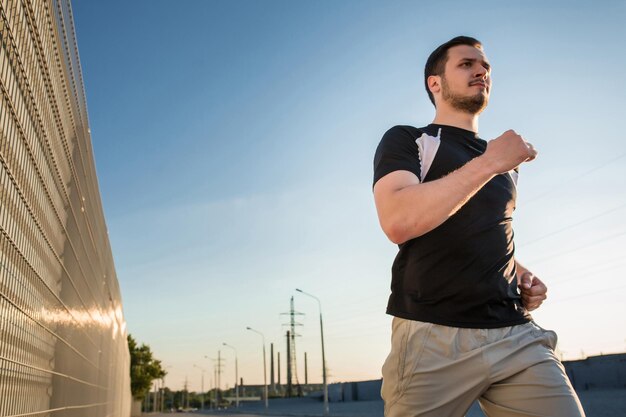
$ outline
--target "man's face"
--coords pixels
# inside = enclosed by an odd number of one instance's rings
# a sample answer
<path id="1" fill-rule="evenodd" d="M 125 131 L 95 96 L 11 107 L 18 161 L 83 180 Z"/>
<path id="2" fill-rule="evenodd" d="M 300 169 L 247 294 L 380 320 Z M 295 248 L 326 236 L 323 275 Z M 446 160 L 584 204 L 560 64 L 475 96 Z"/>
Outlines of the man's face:
<path id="1" fill-rule="evenodd" d="M 475 47 L 466 45 L 459 45 L 449 49 L 444 73 L 441 79 L 441 91 L 442 99 L 447 102 L 455 109 L 472 114 L 478 114 L 487 106 L 491 87 L 490 65 L 483 51 Z"/>

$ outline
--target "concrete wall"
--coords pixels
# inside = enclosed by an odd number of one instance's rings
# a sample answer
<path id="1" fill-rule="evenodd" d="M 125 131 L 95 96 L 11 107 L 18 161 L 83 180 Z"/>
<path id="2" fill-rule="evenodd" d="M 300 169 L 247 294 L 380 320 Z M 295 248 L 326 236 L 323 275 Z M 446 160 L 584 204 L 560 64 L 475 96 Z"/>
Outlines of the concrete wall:
<path id="1" fill-rule="evenodd" d="M 347 382 L 349 383 L 345 383 L 341 384 L 342 388 L 342 401 L 347 402 L 353 401 L 357 400 L 356 394 L 357 394 L 356 384 L 358 383 L 354 382 Z"/>
<path id="2" fill-rule="evenodd" d="M 563 362 L 564 366 L 572 384 L 576 390 L 626 388 L 626 354 L 615 354 L 591 357 L 584 360 Z M 329 384 L 329 401 L 333 402 L 364 401 L 381 400 L 380 394 L 382 379 L 374 380 Z"/>
<path id="3" fill-rule="evenodd" d="M 382 379 L 377 380 L 363 381 L 329 384 L 329 401 L 334 402 L 342 401 L 346 402 L 351 401 L 364 401 L 381 400 L 380 393 Z"/>
<path id="4" fill-rule="evenodd" d="M 563 362 L 567 373 L 575 389 L 579 390 L 615 388 L 626 388 L 626 354 L 613 354 L 600 356 L 590 357 L 584 360 Z"/>
<path id="5" fill-rule="evenodd" d="M 329 384 L 328 387 L 328 397 L 330 402 L 334 402 L 343 401 L 343 387 L 344 383 L 336 383 L 334 384 Z"/>
<path id="6" fill-rule="evenodd" d="M 357 387 L 357 396 L 358 400 L 365 401 L 377 400 L 381 399 L 380 394 L 382 382 L 382 378 L 377 380 L 374 380 L 358 382 L 356 383 Z"/>

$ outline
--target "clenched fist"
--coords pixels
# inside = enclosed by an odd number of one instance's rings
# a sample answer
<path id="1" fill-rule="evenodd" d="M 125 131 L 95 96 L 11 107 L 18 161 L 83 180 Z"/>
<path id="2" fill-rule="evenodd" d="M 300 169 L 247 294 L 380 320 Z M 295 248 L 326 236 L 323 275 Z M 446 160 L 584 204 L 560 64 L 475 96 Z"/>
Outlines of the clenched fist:
<path id="1" fill-rule="evenodd" d="M 523 305 L 529 311 L 537 309 L 547 297 L 547 292 L 548 290 L 545 284 L 537 277 L 529 271 L 527 271 L 520 276 L 518 276 L 518 287 L 519 287 Z"/>
<path id="2" fill-rule="evenodd" d="M 524 140 L 524 138 L 513 130 L 508 130 L 498 137 L 488 142 L 486 151 L 482 156 L 494 174 L 502 174 L 516 168 L 521 164 L 532 160 L 536 158 L 537 152 L 532 145 Z"/>

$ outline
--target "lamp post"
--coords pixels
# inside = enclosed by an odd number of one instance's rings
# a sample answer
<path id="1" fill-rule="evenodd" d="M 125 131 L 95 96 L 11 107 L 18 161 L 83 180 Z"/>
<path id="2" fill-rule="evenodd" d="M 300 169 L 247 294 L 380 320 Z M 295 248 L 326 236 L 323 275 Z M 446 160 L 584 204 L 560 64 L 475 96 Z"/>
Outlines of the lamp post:
<path id="1" fill-rule="evenodd" d="M 201 390 L 202 394 L 201 399 L 201 410 L 204 410 L 204 395 L 205 397 L 204 390 L 204 375 L 205 369 L 201 367 L 194 364 L 193 366 L 201 370 Z"/>
<path id="2" fill-rule="evenodd" d="M 263 362 L 264 382 L 265 404 L 265 408 L 267 409 L 269 405 L 268 402 L 268 394 L 266 366 L 266 360 L 265 341 L 264 334 L 248 326 L 246 329 L 256 333 L 260 335 L 262 337 L 263 345 Z"/>
<path id="3" fill-rule="evenodd" d="M 237 409 L 239 406 L 239 387 L 238 366 L 238 356 L 236 348 L 224 342 L 223 341 L 223 345 L 230 348 L 231 349 L 235 352 L 235 369 L 236 377 L 235 384 L 236 404 Z"/>
<path id="4" fill-rule="evenodd" d="M 318 303 L 319 309 L 320 329 L 321 335 L 322 360 L 323 372 L 324 403 L 324 416 L 328 416 L 329 414 L 328 389 L 327 378 L 324 341 L 323 326 L 321 303 L 318 297 L 306 292 L 296 288 L 296 291 L 315 299 Z"/>

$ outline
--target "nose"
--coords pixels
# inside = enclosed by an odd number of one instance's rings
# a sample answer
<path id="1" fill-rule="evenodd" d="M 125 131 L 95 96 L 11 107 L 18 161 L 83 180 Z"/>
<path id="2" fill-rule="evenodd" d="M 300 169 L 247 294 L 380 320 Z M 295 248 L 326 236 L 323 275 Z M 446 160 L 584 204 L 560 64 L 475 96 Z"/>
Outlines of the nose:
<path id="1" fill-rule="evenodd" d="M 477 68 L 475 73 L 475 77 L 477 78 L 486 79 L 488 74 L 489 74 L 489 70 L 482 65 L 478 63 Z"/>

